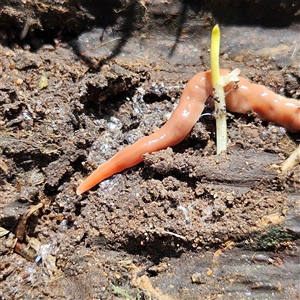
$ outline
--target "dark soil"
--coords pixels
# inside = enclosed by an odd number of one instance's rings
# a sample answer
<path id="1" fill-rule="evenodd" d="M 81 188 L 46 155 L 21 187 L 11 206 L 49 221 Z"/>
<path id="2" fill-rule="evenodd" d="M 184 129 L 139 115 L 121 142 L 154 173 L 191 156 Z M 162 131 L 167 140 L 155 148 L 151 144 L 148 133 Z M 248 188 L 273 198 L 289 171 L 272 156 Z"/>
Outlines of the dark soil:
<path id="1" fill-rule="evenodd" d="M 145 156 L 144 162 L 104 181 L 82 196 L 76 196 L 76 187 L 93 170 L 120 150 L 163 125 L 176 105 L 186 82 L 197 72 L 209 69 L 210 28 L 217 22 L 221 22 L 222 37 L 220 65 L 225 69 L 241 68 L 243 76 L 288 97 L 300 99 L 299 1 L 284 1 L 279 6 L 274 1 L 246 1 L 242 9 L 239 1 L 199 1 L 172 1 L 101 1 L 97 4 L 92 1 L 4 1 L 0 11 L 0 105 L 0 299 L 299 299 L 300 255 L 300 164 L 283 173 L 280 166 L 296 147 L 300 139 L 300 133 L 289 133 L 283 128 L 261 120 L 251 111 L 246 115 L 227 113 L 229 146 L 226 152 L 216 155 L 214 118 L 210 114 L 201 117 L 189 135 L 179 145 Z M 227 3 L 229 7 L 227 18 L 223 6 Z M 256 16 L 252 18 L 247 5 Z M 245 21 L 239 16 L 244 13 Z"/>

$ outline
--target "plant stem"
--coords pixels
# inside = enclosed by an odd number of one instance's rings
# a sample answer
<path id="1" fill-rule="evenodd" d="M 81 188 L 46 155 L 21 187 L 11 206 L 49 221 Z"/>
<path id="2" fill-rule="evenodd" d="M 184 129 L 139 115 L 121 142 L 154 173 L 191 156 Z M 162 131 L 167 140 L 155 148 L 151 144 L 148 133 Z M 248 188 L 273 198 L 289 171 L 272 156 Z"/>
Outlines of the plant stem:
<path id="1" fill-rule="evenodd" d="M 216 138 L 217 154 L 226 149 L 227 145 L 227 130 L 226 115 L 226 111 L 225 96 L 223 86 L 218 83 L 220 76 L 219 62 L 220 42 L 220 29 L 218 25 L 215 25 L 212 31 L 211 44 L 211 50 L 210 54 L 211 64 L 212 84 L 214 88 L 214 94 L 216 101 L 215 100 L 216 120 Z"/>

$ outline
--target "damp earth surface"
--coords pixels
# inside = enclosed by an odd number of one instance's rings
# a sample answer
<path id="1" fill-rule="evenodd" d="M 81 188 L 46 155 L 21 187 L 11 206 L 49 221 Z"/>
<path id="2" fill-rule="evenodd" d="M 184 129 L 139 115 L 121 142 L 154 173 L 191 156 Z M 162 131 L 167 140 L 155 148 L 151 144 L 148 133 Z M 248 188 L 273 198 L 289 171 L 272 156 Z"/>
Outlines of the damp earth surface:
<path id="1" fill-rule="evenodd" d="M 226 151 L 216 156 L 214 113 L 208 108 L 185 139 L 176 146 L 144 156 L 144 162 L 109 178 L 82 195 L 76 195 L 76 188 L 92 171 L 120 150 L 161 127 L 168 119 L 176 106 L 186 82 L 197 73 L 210 69 L 209 54 L 211 28 L 219 21 L 222 33 L 220 64 L 222 68 L 241 68 L 241 75 L 256 83 L 262 84 L 279 94 L 300 100 L 300 72 L 299 5 L 297 1 L 285 1 L 291 4 L 280 8 L 271 4 L 266 24 L 263 0 L 250 8 L 257 11 L 255 20 L 247 13 L 244 20 L 237 15 L 243 12 L 237 1 L 229 10 L 228 20 L 215 5 L 176 1 L 171 4 L 164 1 L 83 1 L 76 5 L 71 1 L 5 1 L 0 16 L 2 26 L 0 37 L 0 299 L 299 299 L 300 253 L 300 164 L 285 172 L 281 172 L 281 164 L 299 144 L 300 134 L 287 132 L 284 128 L 262 121 L 252 111 L 245 115 L 227 112 L 229 145 Z M 279 12 L 284 14 L 280 24 L 275 21 Z"/>

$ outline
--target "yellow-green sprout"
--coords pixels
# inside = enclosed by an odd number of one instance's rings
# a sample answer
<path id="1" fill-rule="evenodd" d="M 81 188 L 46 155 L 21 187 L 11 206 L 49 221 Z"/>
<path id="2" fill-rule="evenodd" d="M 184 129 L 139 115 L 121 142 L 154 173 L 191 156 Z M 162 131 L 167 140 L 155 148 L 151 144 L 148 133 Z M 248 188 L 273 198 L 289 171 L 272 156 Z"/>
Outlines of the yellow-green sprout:
<path id="1" fill-rule="evenodd" d="M 216 118 L 216 138 L 217 154 L 224 150 L 226 150 L 227 146 L 227 131 L 226 112 L 225 95 L 224 91 L 223 86 L 218 83 L 220 76 L 219 62 L 220 40 L 220 29 L 218 25 L 215 25 L 212 31 L 211 44 L 210 60 L 211 64 L 212 84 L 214 89 L 214 96 L 216 100 L 215 102 Z"/>

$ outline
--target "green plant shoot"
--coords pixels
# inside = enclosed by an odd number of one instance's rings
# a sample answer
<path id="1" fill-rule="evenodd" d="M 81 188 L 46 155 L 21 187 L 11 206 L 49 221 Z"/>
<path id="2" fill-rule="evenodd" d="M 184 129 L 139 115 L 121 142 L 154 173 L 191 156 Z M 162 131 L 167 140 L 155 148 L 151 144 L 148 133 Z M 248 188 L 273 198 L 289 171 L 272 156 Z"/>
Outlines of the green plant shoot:
<path id="1" fill-rule="evenodd" d="M 216 100 L 215 102 L 216 118 L 216 138 L 217 154 L 224 150 L 226 150 L 227 146 L 227 133 L 226 112 L 225 95 L 223 85 L 219 84 L 220 74 L 219 63 L 220 41 L 220 29 L 218 25 L 215 25 L 212 31 L 211 44 L 210 61 L 211 65 L 212 83 L 214 90 L 214 96 Z"/>

